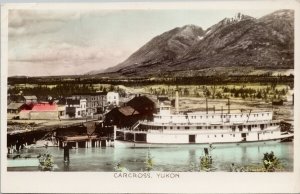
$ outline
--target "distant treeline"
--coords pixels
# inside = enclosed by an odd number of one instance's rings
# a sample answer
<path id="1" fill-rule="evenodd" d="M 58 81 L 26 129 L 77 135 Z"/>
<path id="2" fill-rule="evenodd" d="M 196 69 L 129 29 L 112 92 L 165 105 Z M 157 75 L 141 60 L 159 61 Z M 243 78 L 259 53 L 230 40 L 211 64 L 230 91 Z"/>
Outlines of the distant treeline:
<path id="1" fill-rule="evenodd" d="M 184 77 L 172 77 L 150 78 L 98 78 L 82 77 L 78 78 L 56 77 L 12 77 L 8 78 L 8 85 L 23 84 L 36 84 L 47 85 L 70 84 L 108 84 L 115 85 L 134 86 L 138 86 L 160 84 L 165 84 L 192 85 L 203 85 L 220 84 L 253 83 L 268 84 L 272 83 L 281 84 L 285 84 L 289 85 L 293 88 L 294 79 L 294 75 L 285 75 L 271 76 L 267 74 L 265 75 L 252 75 L 230 76 L 206 76 Z"/>
<path id="2" fill-rule="evenodd" d="M 8 88 L 8 94 L 10 94 L 10 100 L 15 101 L 19 101 L 22 94 L 23 95 L 35 95 L 40 100 L 47 100 L 48 96 L 55 97 L 53 98 L 59 99 L 61 98 L 70 96 L 76 93 L 94 93 L 98 90 L 92 85 L 88 84 L 80 84 L 61 83 L 63 84 L 58 84 L 52 87 L 47 87 L 46 85 L 42 85 L 38 84 L 38 86 L 34 87 L 14 87 Z M 125 91 L 117 86 L 109 85 L 111 86 L 103 87 L 105 86 L 100 86 L 99 90 L 103 92 L 105 92 L 114 91 L 119 93 L 121 97 L 125 96 L 126 95 Z"/>
<path id="3" fill-rule="evenodd" d="M 160 96 L 175 96 L 175 91 L 177 90 L 180 96 L 185 97 L 199 97 L 203 98 L 222 99 L 232 98 L 253 99 L 275 100 L 287 99 L 285 98 L 289 90 L 289 87 L 279 87 L 275 84 L 270 84 L 272 85 L 267 85 L 262 87 L 258 87 L 254 85 L 246 86 L 247 85 L 236 86 L 234 85 L 229 87 L 225 85 L 195 86 L 194 87 L 186 85 L 175 87 L 168 87 L 164 86 L 152 87 L 147 88 L 147 92 L 153 95 Z"/>

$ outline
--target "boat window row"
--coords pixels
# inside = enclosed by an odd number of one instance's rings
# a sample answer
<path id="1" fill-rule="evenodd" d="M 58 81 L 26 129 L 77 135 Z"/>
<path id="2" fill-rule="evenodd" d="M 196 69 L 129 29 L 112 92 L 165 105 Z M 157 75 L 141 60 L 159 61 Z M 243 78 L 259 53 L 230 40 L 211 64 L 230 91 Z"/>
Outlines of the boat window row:
<path id="1" fill-rule="evenodd" d="M 249 117 L 249 114 L 244 113 L 246 114 L 230 115 L 226 115 L 226 114 L 218 116 L 213 115 L 211 116 L 205 115 L 207 116 L 190 116 L 190 119 L 197 119 L 208 118 L 206 119 L 211 118 L 236 118 L 240 117 L 241 118 L 245 115 L 247 117 Z M 254 116 L 252 117 L 257 117 L 262 116 L 262 118 L 265 114 L 264 113 L 260 114 L 250 114 Z M 157 118 L 162 119 L 162 116 L 157 116 Z M 185 119 L 189 119 L 189 117 L 187 116 L 185 116 Z M 174 117 L 171 116 L 167 116 L 171 119 Z M 268 117 L 270 113 L 266 113 L 267 115 Z"/>
<path id="2" fill-rule="evenodd" d="M 216 134 L 212 135 L 207 135 L 207 138 L 213 137 L 217 138 L 215 137 L 222 137 L 223 139 L 224 135 L 225 134 Z M 244 135 L 249 136 L 249 133 L 248 133 L 241 134 L 241 138 L 242 137 L 246 136 Z M 237 135 L 235 134 L 229 134 L 230 136 L 234 137 Z"/>
<path id="3" fill-rule="evenodd" d="M 158 130 L 167 129 L 171 130 L 175 129 L 180 130 L 186 130 L 195 129 L 199 130 L 206 129 L 231 129 L 234 133 L 236 130 L 243 131 L 243 129 L 248 129 L 248 131 L 251 131 L 253 127 L 254 128 L 259 128 L 262 130 L 268 127 L 269 126 L 277 126 L 280 124 L 278 123 L 271 123 L 269 124 L 262 124 L 244 125 L 225 126 L 220 125 L 210 126 L 163 126 L 145 125 L 140 125 L 139 129 L 144 130 L 144 129 L 146 130 L 150 129 L 151 130 Z"/>
<path id="4" fill-rule="evenodd" d="M 254 117 L 259 117 L 260 114 L 253 114 Z M 264 116 L 266 114 L 262 113 L 261 112 L 261 116 Z M 266 113 L 267 116 L 271 115 L 269 114 L 271 113 Z"/>

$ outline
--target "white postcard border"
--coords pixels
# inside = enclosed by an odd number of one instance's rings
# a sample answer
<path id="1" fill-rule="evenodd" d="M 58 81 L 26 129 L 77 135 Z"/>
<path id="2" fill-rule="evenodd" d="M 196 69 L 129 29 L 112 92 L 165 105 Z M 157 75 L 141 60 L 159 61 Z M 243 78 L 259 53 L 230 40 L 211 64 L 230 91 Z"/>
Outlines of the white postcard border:
<path id="1" fill-rule="evenodd" d="M 64 192 L 85 193 L 114 193 L 118 192 L 135 193 L 201 193 L 205 192 L 236 193 L 244 192 L 251 193 L 255 192 L 266 193 L 291 193 L 300 192 L 299 180 L 300 170 L 299 149 L 300 147 L 298 130 L 300 126 L 300 119 L 295 119 L 295 131 L 296 129 L 294 144 L 294 172 L 286 173 L 223 173 L 219 172 L 207 173 L 180 173 L 180 179 L 160 179 L 156 178 L 148 179 L 144 178 L 140 179 L 130 178 L 114 178 L 114 173 L 100 172 L 7 172 L 6 167 L 6 132 L 7 124 L 6 120 L 7 96 L 7 71 L 8 59 L 7 52 L 8 30 L 7 11 L 10 9 L 50 9 L 82 9 L 93 9 L 97 10 L 102 9 L 244 9 L 264 9 L 269 7 L 281 9 L 286 8 L 295 9 L 295 107 L 300 107 L 299 96 L 299 55 L 300 51 L 298 34 L 300 34 L 299 24 L 300 10 L 300 5 L 299 1 L 217 1 L 209 2 L 206 1 L 202 2 L 158 2 L 152 3 L 138 2 L 126 3 L 122 2 L 110 3 L 72 4 L 68 3 L 56 4 L 7 4 L 2 6 L 1 11 L 1 118 L 1 192 L 10 193 L 60 193 Z M 294 113 L 295 118 L 300 118 L 299 109 L 295 108 Z M 156 172 L 150 173 L 154 178 Z"/>

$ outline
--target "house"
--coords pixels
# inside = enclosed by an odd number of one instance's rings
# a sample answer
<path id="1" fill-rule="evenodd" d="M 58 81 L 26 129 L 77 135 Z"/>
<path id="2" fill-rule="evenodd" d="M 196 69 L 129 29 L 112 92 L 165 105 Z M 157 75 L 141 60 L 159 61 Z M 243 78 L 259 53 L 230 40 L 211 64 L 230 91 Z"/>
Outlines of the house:
<path id="1" fill-rule="evenodd" d="M 23 96 L 23 102 L 26 104 L 33 104 L 37 103 L 37 97 L 33 95 L 31 96 Z"/>
<path id="2" fill-rule="evenodd" d="M 139 112 L 132 107 L 130 106 L 125 106 L 123 107 L 117 107 L 113 109 L 105 115 L 104 124 L 105 125 L 109 126 L 116 125 L 119 127 L 129 127 L 131 126 L 139 120 L 140 116 L 141 116 Z"/>
<path id="3" fill-rule="evenodd" d="M 58 112 L 59 118 L 65 118 L 66 116 L 66 105 L 64 105 L 58 104 Z"/>
<path id="4" fill-rule="evenodd" d="M 154 115 L 152 114 L 156 112 L 156 106 L 154 102 L 152 100 L 145 96 L 137 96 L 127 102 L 125 106 L 113 108 L 112 110 L 105 115 L 104 124 L 105 125 L 116 125 L 119 127 L 129 127 L 131 126 L 139 120 L 152 119 Z"/>
<path id="5" fill-rule="evenodd" d="M 153 117 L 153 113 L 156 113 L 156 105 L 151 99 L 146 96 L 144 96 L 138 95 L 126 103 L 127 106 L 130 106 L 139 112 L 141 115 L 140 119 L 144 119 L 151 120 Z"/>
<path id="6" fill-rule="evenodd" d="M 87 114 L 87 100 L 85 99 L 74 99 L 70 98 L 72 99 L 66 99 L 65 114 L 67 119 L 68 118 L 85 118 Z"/>
<path id="7" fill-rule="evenodd" d="M 16 114 L 18 114 L 21 110 L 24 104 L 22 103 L 17 103 L 11 102 L 13 103 L 8 104 L 7 109 L 7 113 Z"/>
<path id="8" fill-rule="evenodd" d="M 21 119 L 40 120 L 58 120 L 59 118 L 59 114 L 58 107 L 55 103 L 51 104 L 47 102 L 43 103 L 32 104 L 31 108 L 28 106 L 21 110 L 19 114 L 20 118 Z"/>
<path id="9" fill-rule="evenodd" d="M 105 108 L 105 107 L 107 104 L 107 92 L 96 92 L 94 93 L 76 93 L 72 95 L 72 99 L 76 100 L 85 99 L 86 99 L 86 109 L 87 115 L 91 116 L 97 113 L 101 113 L 104 112 Z"/>
<path id="10" fill-rule="evenodd" d="M 108 105 L 112 105 L 119 106 L 119 93 L 115 92 L 108 92 L 107 95 L 107 103 Z"/>

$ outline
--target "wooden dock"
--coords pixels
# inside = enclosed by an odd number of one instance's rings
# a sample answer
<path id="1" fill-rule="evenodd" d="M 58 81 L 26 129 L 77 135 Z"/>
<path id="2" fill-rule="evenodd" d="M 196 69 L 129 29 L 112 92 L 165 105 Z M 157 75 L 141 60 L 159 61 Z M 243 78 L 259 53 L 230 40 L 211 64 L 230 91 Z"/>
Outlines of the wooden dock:
<path id="1" fill-rule="evenodd" d="M 68 120 L 64 121 L 48 121 L 44 123 L 38 124 L 35 126 L 30 126 L 29 124 L 20 122 L 20 125 L 8 125 L 7 128 L 7 135 L 13 135 L 29 133 L 36 132 L 48 132 L 53 131 L 59 129 L 64 129 L 74 127 L 83 126 L 87 123 L 92 121 L 88 120 L 90 121 L 80 120 Z M 98 120 L 93 120 L 93 122 L 97 122 L 98 123 L 103 122 Z"/>
<path id="2" fill-rule="evenodd" d="M 21 120 L 23 121 L 14 122 L 10 127 L 17 126 L 13 129 L 8 127 L 7 137 L 8 139 L 8 143 L 7 145 L 9 154 L 15 150 L 17 150 L 25 148 L 31 145 L 34 148 L 38 141 L 42 140 L 51 141 L 52 144 L 45 143 L 45 145 L 40 145 L 47 147 L 52 145 L 58 146 L 62 148 L 68 146 L 74 148 L 80 148 L 101 147 L 112 146 L 113 142 L 110 130 L 103 126 L 101 120 L 76 120 L 54 121 L 42 122 L 44 121 L 38 121 L 37 124 L 32 124 L 32 121 Z"/>

